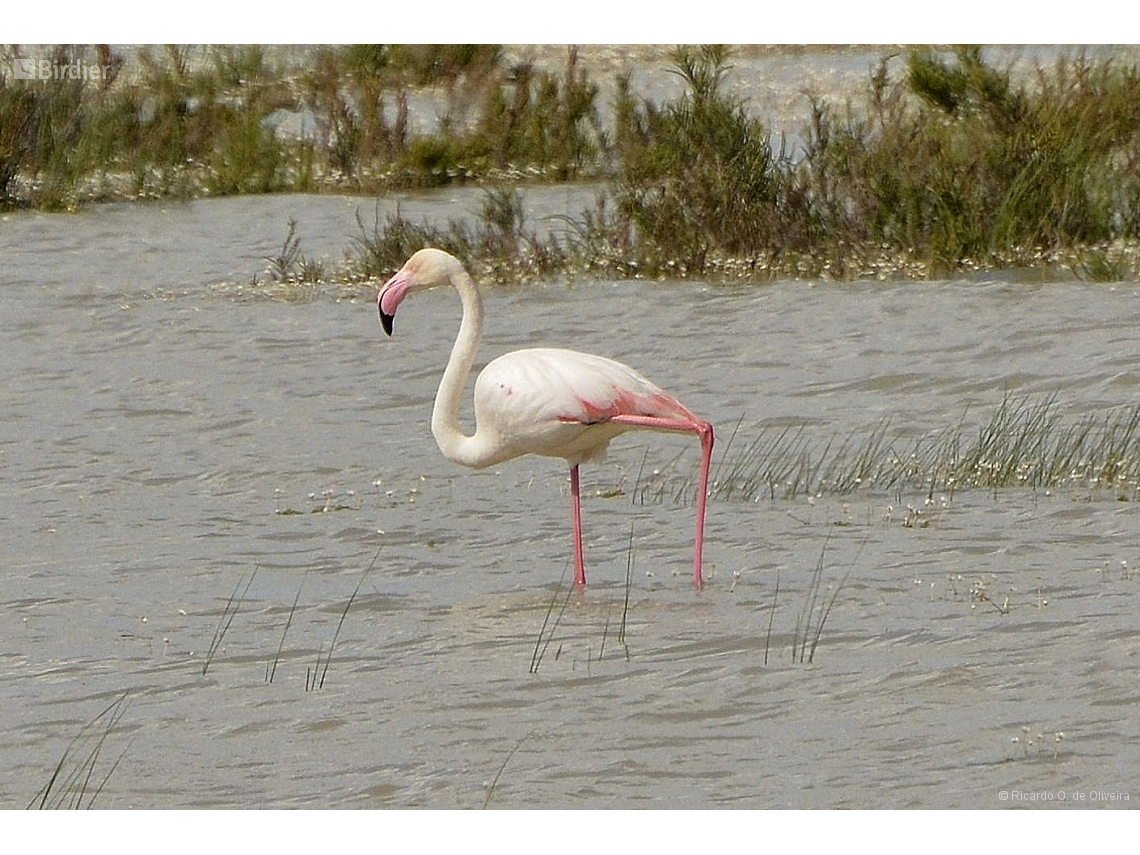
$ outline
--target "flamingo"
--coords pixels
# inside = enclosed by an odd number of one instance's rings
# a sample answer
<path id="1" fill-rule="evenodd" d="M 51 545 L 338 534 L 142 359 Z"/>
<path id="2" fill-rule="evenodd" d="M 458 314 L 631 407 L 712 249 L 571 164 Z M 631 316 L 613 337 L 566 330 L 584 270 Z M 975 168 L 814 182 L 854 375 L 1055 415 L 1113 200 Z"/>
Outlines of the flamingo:
<path id="1" fill-rule="evenodd" d="M 391 337 L 396 310 L 410 293 L 443 285 L 455 287 L 462 303 L 462 321 L 435 399 L 430 428 L 443 455 L 455 463 L 478 469 L 530 454 L 566 459 L 570 472 L 574 546 L 575 585 L 586 585 L 583 556 L 579 464 L 603 457 L 611 439 L 630 429 L 694 433 L 699 437 L 702 454 L 697 502 L 693 578 L 698 591 L 703 585 L 702 561 L 706 505 L 714 437 L 713 426 L 631 368 L 609 358 L 565 349 L 539 348 L 515 350 L 492 360 L 480 373 L 474 385 L 475 434 L 466 436 L 459 423 L 461 401 L 482 334 L 483 304 L 477 285 L 457 259 L 440 249 L 426 248 L 415 253 L 379 290 L 377 304 L 382 328 Z"/>

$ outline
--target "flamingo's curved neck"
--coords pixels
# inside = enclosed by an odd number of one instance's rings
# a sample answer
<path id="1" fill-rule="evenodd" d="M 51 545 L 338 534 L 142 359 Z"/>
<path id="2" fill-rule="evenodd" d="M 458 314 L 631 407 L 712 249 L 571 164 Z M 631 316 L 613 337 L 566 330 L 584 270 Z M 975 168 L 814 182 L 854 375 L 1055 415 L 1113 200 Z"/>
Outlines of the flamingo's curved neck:
<path id="1" fill-rule="evenodd" d="M 459 420 L 459 413 L 467 381 L 471 371 L 482 334 L 483 306 L 477 286 L 467 273 L 461 269 L 452 273 L 450 283 L 459 294 L 462 305 L 462 319 L 459 331 L 437 391 L 432 417 L 431 428 L 441 452 L 449 459 L 460 464 L 476 468 L 488 465 L 493 461 L 488 458 L 491 452 L 487 438 L 480 433 L 477 423 L 475 435 L 467 436 L 462 432 Z"/>

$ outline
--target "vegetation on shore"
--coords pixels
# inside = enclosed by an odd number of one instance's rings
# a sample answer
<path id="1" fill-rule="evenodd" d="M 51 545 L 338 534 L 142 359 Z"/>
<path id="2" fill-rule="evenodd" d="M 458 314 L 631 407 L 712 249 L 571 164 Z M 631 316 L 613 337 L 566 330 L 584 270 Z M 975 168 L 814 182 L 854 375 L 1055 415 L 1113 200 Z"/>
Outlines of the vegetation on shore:
<path id="1" fill-rule="evenodd" d="M 1063 266 L 1088 279 L 1135 278 L 1140 268 L 1140 69 L 1071 55 L 1024 78 L 988 63 L 978 47 L 917 48 L 881 59 L 860 95 L 840 105 L 814 96 L 808 126 L 777 135 L 724 85 L 733 57 L 723 46 L 678 47 L 670 58 L 686 89 L 675 99 L 658 104 L 635 93 L 630 77 L 617 78 L 612 118 L 603 124 L 597 86 L 569 48 L 562 73 L 552 74 L 527 63 L 508 64 L 498 46 L 354 46 L 317 49 L 303 70 L 279 67 L 257 46 L 213 48 L 205 61 L 193 61 L 186 48 L 142 49 L 129 75 L 122 59 L 106 47 L 54 49 L 53 68 L 86 62 L 107 70 L 93 79 L 0 80 L 0 206 L 63 210 L 91 200 L 279 192 L 381 193 L 400 188 L 476 183 L 489 188 L 479 226 L 414 224 L 400 217 L 361 225 L 356 260 L 337 276 L 383 276 L 423 243 L 442 244 L 478 271 L 493 266 L 512 276 L 582 270 L 614 276 L 697 276 L 883 278 L 938 276 L 985 268 Z M 522 182 L 597 181 L 598 203 L 568 220 L 562 232 L 540 236 L 526 228 L 517 189 Z M 431 129 L 418 128 L 409 100 L 430 98 L 441 118 Z"/>

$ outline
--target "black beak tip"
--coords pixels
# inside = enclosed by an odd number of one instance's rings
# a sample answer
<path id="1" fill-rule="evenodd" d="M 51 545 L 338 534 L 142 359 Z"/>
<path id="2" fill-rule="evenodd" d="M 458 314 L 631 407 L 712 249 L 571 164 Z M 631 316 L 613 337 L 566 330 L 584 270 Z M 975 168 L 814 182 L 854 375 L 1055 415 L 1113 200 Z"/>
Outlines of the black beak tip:
<path id="1" fill-rule="evenodd" d="M 384 331 L 388 336 L 392 336 L 393 322 L 394 316 L 386 313 L 381 310 L 380 309 L 379 314 L 381 324 Z"/>

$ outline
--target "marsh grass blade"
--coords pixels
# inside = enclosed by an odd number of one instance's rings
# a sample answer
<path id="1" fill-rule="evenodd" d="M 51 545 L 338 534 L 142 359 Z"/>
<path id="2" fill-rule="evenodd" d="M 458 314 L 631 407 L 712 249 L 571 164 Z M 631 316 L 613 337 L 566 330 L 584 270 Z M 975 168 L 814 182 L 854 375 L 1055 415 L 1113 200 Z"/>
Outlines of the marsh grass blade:
<path id="1" fill-rule="evenodd" d="M 488 788 L 488 791 L 483 806 L 484 811 L 489 806 L 499 780 L 506 767 L 515 754 L 526 740 L 530 737 L 531 733 L 529 732 L 521 737 L 505 758 L 495 775 Z"/>
<path id="2" fill-rule="evenodd" d="M 312 679 L 315 684 L 312 688 L 319 689 L 323 688 L 330 665 L 335 646 L 348 614 L 364 582 L 372 570 L 380 554 L 378 549 L 372 560 L 362 575 L 343 610 L 337 625 L 322 667 L 320 663 L 320 653 L 318 657 L 316 669 L 313 673 Z M 316 671 L 320 671 L 319 682 Z"/>
<path id="3" fill-rule="evenodd" d="M 568 587 L 560 609 L 548 634 L 546 629 L 550 623 L 550 619 L 559 597 L 566 572 L 565 566 L 563 572 L 555 589 L 547 609 L 532 656 L 529 673 L 537 674 L 542 660 L 564 613 L 573 590 L 573 585 Z"/>
<path id="4" fill-rule="evenodd" d="M 627 563 L 623 606 L 618 635 L 618 641 L 625 651 L 627 662 L 629 658 L 629 650 L 626 641 L 626 634 L 630 597 L 632 586 L 632 578 L 634 562 L 634 551 L 633 547 L 634 527 L 631 522 L 629 540 L 627 551 Z"/>
<path id="5" fill-rule="evenodd" d="M 125 755 L 126 749 L 114 761 L 95 789 L 91 791 L 92 780 L 103 747 L 125 712 L 128 692 L 124 693 L 81 728 L 71 741 L 56 766 L 49 780 L 27 805 L 28 809 L 73 809 L 90 808 Z"/>
<path id="6" fill-rule="evenodd" d="M 298 588 L 296 596 L 289 613 L 274 657 L 267 666 L 266 675 L 266 682 L 272 684 L 280 658 L 282 654 L 285 641 L 297 608 L 307 573 L 306 571 Z"/>
<path id="7" fill-rule="evenodd" d="M 806 662 L 812 664 L 824 627 L 851 572 L 862 551 L 863 543 L 852 560 L 851 565 L 826 601 L 821 601 L 825 563 L 825 555 L 830 534 L 821 548 L 820 555 L 810 581 L 803 608 L 797 620 L 792 647 L 792 662 L 802 664 Z"/>
<path id="8" fill-rule="evenodd" d="M 808 654 L 808 662 L 812 663 L 825 624 L 830 614 L 841 591 L 845 585 L 850 574 L 851 570 L 849 569 L 842 578 L 836 587 L 822 612 L 821 613 L 813 636 L 811 645 Z"/>
<path id="9" fill-rule="evenodd" d="M 815 661 L 815 650 L 820 644 L 820 637 L 823 633 L 823 625 L 827 623 L 841 591 L 855 568 L 855 564 L 863 553 L 863 547 L 867 545 L 865 539 L 856 552 L 844 575 L 839 581 L 820 615 L 820 619 L 815 626 L 815 633 L 812 637 L 812 648 L 807 653 L 807 662 Z M 823 564 L 823 553 L 820 552 L 820 563 Z M 827 544 L 823 543 L 826 548 Z"/>
<path id="10" fill-rule="evenodd" d="M 808 635 L 810 631 L 812 617 L 819 597 L 824 564 L 824 557 L 827 546 L 827 539 L 825 539 L 820 555 L 810 580 L 803 607 L 797 620 L 793 638 L 792 655 L 792 661 L 802 664 L 805 658 Z"/>
<path id="11" fill-rule="evenodd" d="M 774 594 L 770 611 L 765 642 L 764 665 L 768 664 L 770 644 L 775 612 L 776 612 L 780 587 L 780 578 L 779 569 L 777 568 Z"/>
<path id="12" fill-rule="evenodd" d="M 317 676 L 319 674 L 321 665 L 321 660 L 324 650 L 323 641 L 318 649 L 316 664 L 313 666 L 306 666 L 305 692 L 315 691 Z"/>
<path id="13" fill-rule="evenodd" d="M 226 605 L 207 652 L 201 675 L 205 676 L 233 621 L 257 574 L 259 567 L 255 566 L 239 598 L 238 593 L 244 579 L 244 574 L 239 580 Z"/>
<path id="14" fill-rule="evenodd" d="M 641 480 L 648 457 L 649 453 L 649 449 L 647 445 L 643 454 L 634 483 L 634 487 L 631 493 L 631 505 L 637 505 L 640 497 L 640 504 L 644 504 L 644 491 L 641 487 Z"/>
<path id="15" fill-rule="evenodd" d="M 297 219 L 290 217 L 287 224 L 288 232 L 280 252 L 274 257 L 264 257 L 269 265 L 267 272 L 273 281 L 279 283 L 284 283 L 296 278 L 296 271 L 299 263 L 303 263 L 304 259 L 300 251 L 301 238 L 297 236 Z"/>

